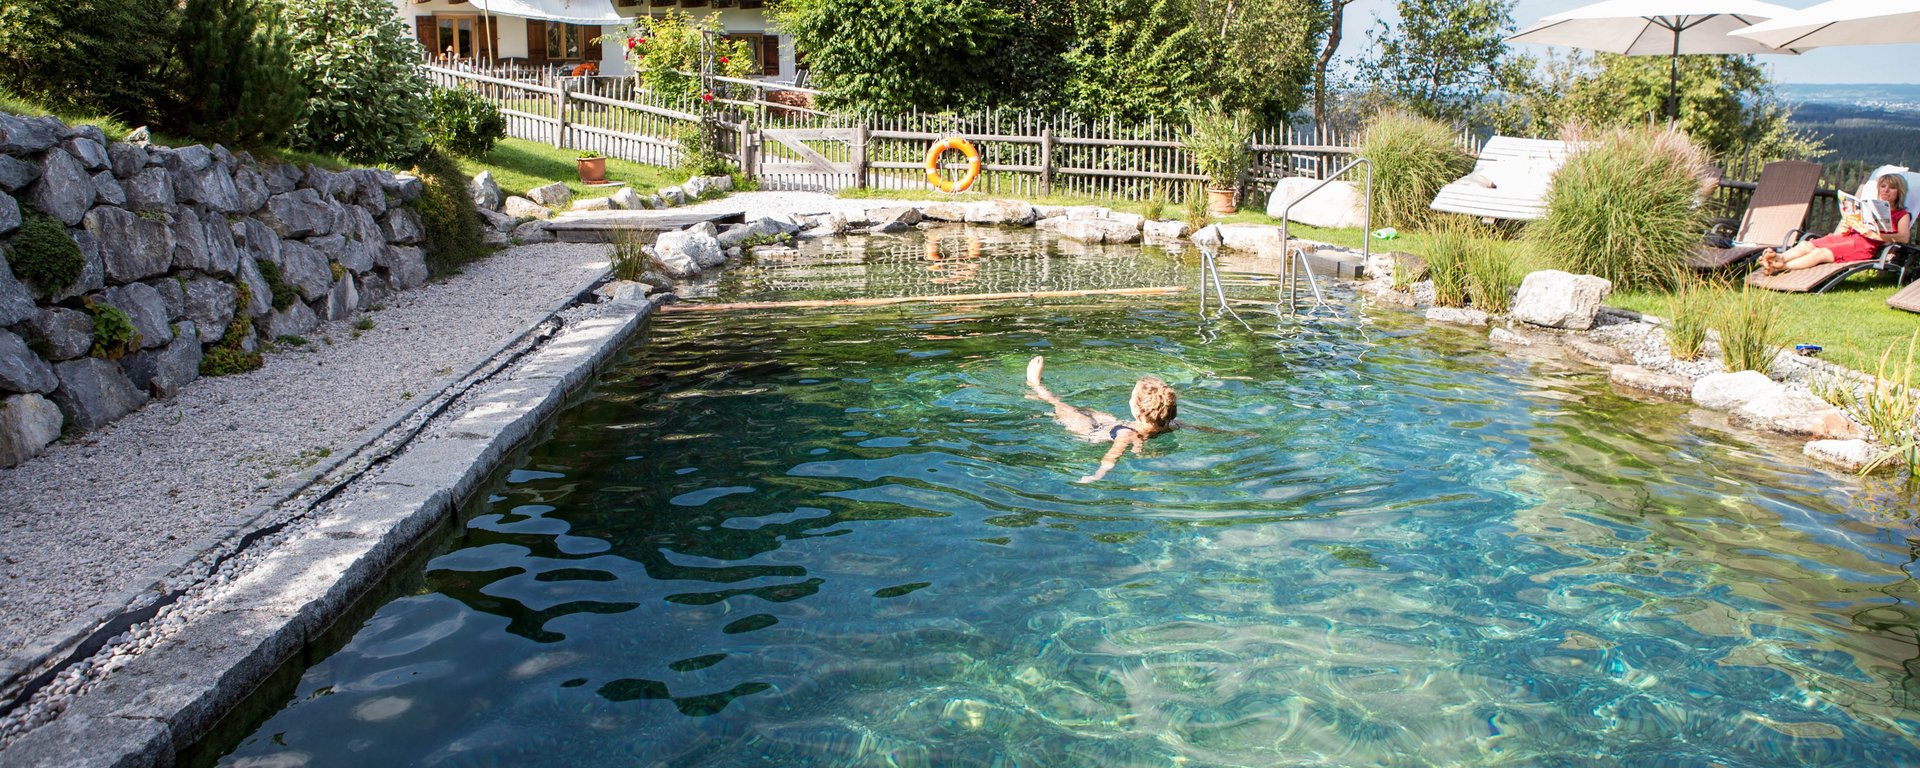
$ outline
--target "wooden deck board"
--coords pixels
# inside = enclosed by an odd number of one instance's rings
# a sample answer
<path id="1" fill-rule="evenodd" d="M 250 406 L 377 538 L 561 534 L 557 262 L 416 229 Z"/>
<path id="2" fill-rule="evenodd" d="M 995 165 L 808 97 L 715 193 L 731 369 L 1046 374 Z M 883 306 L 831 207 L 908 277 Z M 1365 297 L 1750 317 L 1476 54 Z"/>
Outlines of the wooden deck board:
<path id="1" fill-rule="evenodd" d="M 698 213 L 668 210 L 635 210 L 567 214 L 548 222 L 547 228 L 559 241 L 576 243 L 611 242 L 622 236 L 638 235 L 643 242 L 651 242 L 659 233 L 678 230 L 705 222 L 712 222 L 718 226 L 745 222 L 745 217 L 743 212 L 720 212 Z"/>

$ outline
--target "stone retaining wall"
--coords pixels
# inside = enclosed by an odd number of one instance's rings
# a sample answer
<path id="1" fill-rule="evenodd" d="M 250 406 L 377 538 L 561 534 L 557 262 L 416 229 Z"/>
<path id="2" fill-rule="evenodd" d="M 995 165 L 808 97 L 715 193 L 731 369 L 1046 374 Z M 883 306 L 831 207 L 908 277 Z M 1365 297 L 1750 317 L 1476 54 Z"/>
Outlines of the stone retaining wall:
<path id="1" fill-rule="evenodd" d="M 36 455 L 61 434 L 96 430 L 157 398 L 167 398 L 200 375 L 207 353 L 248 356 L 277 338 L 307 334 L 323 321 L 343 319 L 428 280 L 422 222 L 410 206 L 425 187 L 416 177 L 369 168 L 335 173 L 316 167 L 265 163 L 218 146 L 165 147 L 135 142 L 111 142 L 94 126 L 68 127 L 52 117 L 24 118 L 0 112 L 0 248 L 10 268 L 0 271 L 0 464 L 11 467 Z M 84 270 L 73 284 L 53 290 L 22 279 L 22 260 L 31 258 L 22 233 L 24 205 L 59 221 L 85 260 Z M 134 350 L 95 349 L 96 317 L 108 306 L 124 314 L 139 338 Z M 274 282 L 282 285 L 282 308 L 274 307 Z"/>

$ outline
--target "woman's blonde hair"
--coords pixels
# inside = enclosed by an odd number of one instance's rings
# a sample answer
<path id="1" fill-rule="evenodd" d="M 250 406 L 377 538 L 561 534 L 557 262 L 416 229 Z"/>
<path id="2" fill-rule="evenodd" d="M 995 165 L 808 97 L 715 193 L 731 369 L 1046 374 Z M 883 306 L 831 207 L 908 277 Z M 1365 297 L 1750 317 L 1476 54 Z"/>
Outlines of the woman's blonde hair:
<path id="1" fill-rule="evenodd" d="M 1899 193 L 1892 203 L 1894 208 L 1905 208 L 1904 201 L 1908 193 L 1908 185 L 1904 175 L 1896 173 L 1889 173 L 1883 175 L 1876 180 L 1876 184 L 1891 181 Z"/>
<path id="2" fill-rule="evenodd" d="M 1177 397 L 1173 389 L 1161 379 L 1149 376 L 1141 378 L 1135 386 L 1132 398 L 1137 417 L 1148 425 L 1157 426 L 1167 425 L 1177 418 Z"/>

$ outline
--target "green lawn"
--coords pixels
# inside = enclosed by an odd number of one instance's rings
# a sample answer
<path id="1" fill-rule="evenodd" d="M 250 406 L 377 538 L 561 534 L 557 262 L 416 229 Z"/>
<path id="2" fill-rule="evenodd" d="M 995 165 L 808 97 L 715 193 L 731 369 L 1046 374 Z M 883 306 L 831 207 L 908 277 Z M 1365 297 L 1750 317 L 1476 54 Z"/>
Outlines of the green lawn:
<path id="1" fill-rule="evenodd" d="M 609 196 L 621 188 L 615 185 L 589 186 L 579 181 L 576 162 L 579 152 L 523 140 L 508 138 L 501 141 L 490 153 L 480 160 L 458 158 L 462 173 L 474 175 L 482 171 L 491 171 L 495 180 L 507 194 L 524 196 L 529 190 L 558 181 L 565 182 L 577 200 Z M 607 158 L 606 174 L 608 181 L 623 182 L 644 195 L 665 187 L 676 185 L 685 180 L 682 172 L 672 169 Z"/>

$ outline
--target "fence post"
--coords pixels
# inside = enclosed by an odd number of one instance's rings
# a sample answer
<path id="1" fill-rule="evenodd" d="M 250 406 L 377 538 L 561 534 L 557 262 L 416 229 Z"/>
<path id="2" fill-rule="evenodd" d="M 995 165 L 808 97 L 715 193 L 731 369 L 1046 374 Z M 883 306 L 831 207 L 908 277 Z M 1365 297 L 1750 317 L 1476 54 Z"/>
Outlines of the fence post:
<path id="1" fill-rule="evenodd" d="M 854 128 L 853 152 L 854 174 L 854 185 L 856 189 L 867 189 L 868 148 L 868 130 L 863 121 Z"/>
<path id="2" fill-rule="evenodd" d="M 568 126 L 569 95 L 565 79 L 557 76 L 552 80 L 557 88 L 558 122 L 554 140 L 554 147 L 564 149 L 566 145 L 566 137 Z"/>
<path id="3" fill-rule="evenodd" d="M 1052 195 L 1052 175 L 1053 165 L 1051 156 L 1053 147 L 1053 131 L 1049 126 L 1042 128 L 1040 136 L 1041 140 L 1041 153 L 1040 160 L 1041 172 L 1041 195 Z"/>

